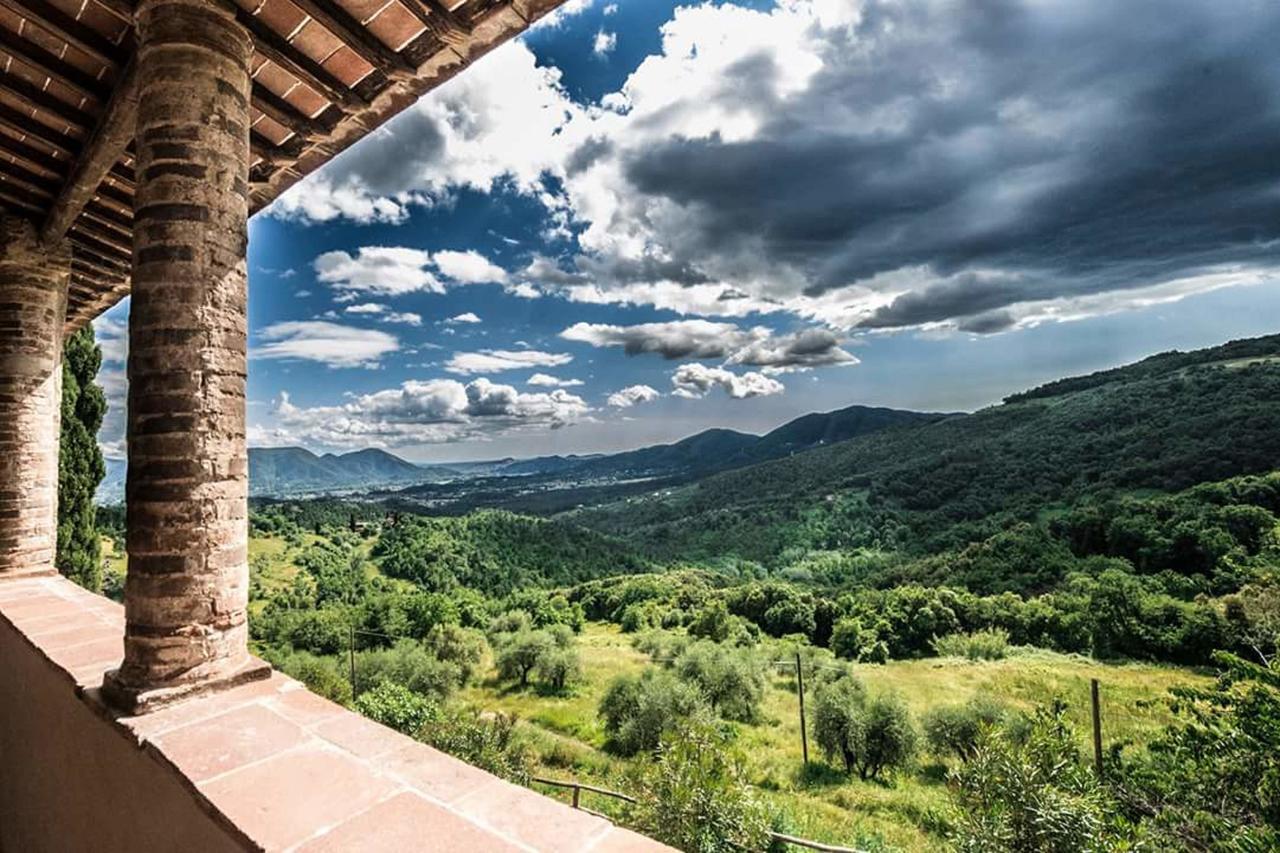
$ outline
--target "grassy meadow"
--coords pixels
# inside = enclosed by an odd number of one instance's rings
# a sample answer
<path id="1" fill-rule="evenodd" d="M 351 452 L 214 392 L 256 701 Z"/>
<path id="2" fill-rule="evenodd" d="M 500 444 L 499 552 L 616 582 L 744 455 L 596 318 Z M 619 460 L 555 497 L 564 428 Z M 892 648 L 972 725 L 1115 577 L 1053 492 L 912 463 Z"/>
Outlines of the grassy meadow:
<path id="1" fill-rule="evenodd" d="M 789 831 L 806 838 L 870 849 L 939 850 L 950 818 L 944 768 L 926 757 L 915 772 L 890 778 L 888 782 L 860 782 L 835 771 L 811 743 L 809 769 L 804 770 L 794 676 L 778 670 L 766 693 L 764 720 L 760 725 L 738 725 L 752 780 L 777 807 L 789 815 Z M 857 673 L 871 690 L 897 690 L 918 717 L 935 704 L 960 703 L 976 693 L 987 693 L 1022 711 L 1064 697 L 1085 750 L 1089 727 L 1089 681 L 1100 679 L 1105 743 L 1143 744 L 1147 736 L 1170 719 L 1160 698 L 1174 685 L 1204 678 L 1182 667 L 1136 664 L 1105 665 L 1083 657 L 1031 649 L 999 661 L 974 662 L 939 658 L 857 666 Z M 578 639 L 585 677 L 567 696 L 550 696 L 500 683 L 494 673 L 462 691 L 461 698 L 475 707 L 518 715 L 539 758 L 541 774 L 549 778 L 574 779 L 625 792 L 626 761 L 611 757 L 601 749 L 606 739 L 595 709 L 612 678 L 650 666 L 648 657 L 632 648 L 630 638 L 612 625 L 589 623 Z M 609 799 L 584 793 L 584 805 L 607 812 L 614 806 Z"/>

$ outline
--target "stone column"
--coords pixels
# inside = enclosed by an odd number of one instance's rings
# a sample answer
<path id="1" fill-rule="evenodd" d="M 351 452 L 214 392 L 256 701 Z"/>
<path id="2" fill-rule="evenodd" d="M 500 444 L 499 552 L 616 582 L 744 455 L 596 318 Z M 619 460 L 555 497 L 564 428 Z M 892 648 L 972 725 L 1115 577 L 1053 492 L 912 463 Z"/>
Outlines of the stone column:
<path id="1" fill-rule="evenodd" d="M 247 653 L 247 458 L 245 428 L 248 172 L 251 38 L 235 19 L 234 6 L 223 0 L 142 0 L 137 9 L 139 99 L 136 133 L 137 180 L 130 321 L 127 506 L 126 634 L 124 664 L 107 676 L 103 691 L 110 702 L 140 714 L 181 698 L 269 675 L 269 669 Z"/>
<path id="2" fill-rule="evenodd" d="M 57 504 L 63 336 L 71 255 L 65 243 L 49 248 L 39 245 L 34 224 L 8 215 L 0 216 L 0 439 L 0 577 L 54 573 L 57 527 Z"/>

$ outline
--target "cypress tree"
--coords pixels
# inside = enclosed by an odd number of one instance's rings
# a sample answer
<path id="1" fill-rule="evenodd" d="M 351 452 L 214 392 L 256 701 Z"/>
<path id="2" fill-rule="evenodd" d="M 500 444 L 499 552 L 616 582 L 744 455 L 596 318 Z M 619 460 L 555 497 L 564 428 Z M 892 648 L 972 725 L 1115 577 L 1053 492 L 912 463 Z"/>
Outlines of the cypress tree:
<path id="1" fill-rule="evenodd" d="M 105 474 L 105 465 L 97 438 L 107 407 L 104 391 L 95 381 L 102 362 L 101 351 L 96 342 L 92 326 L 86 326 L 66 341 L 64 351 L 59 472 L 58 534 L 56 563 L 61 573 L 81 586 L 96 592 L 100 590 L 102 579 L 101 543 L 97 529 L 94 495 Z"/>

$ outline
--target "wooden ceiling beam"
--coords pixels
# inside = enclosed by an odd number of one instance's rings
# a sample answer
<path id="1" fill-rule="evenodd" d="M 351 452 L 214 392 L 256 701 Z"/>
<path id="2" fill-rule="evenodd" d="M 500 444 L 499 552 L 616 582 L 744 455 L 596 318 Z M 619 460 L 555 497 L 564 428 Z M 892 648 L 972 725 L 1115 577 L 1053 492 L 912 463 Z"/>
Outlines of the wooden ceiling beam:
<path id="1" fill-rule="evenodd" d="M 128 59 L 126 50 L 109 40 L 91 27 L 69 15 L 45 0 L 0 0 L 0 5 L 14 13 L 36 24 L 39 28 L 103 62 L 119 67 Z"/>
<path id="2" fill-rule="evenodd" d="M 286 101 L 255 81 L 253 85 L 252 105 L 274 121 L 290 129 L 295 134 L 311 140 L 325 138 L 333 129 L 317 119 L 307 116 L 295 108 Z"/>
<path id="3" fill-rule="evenodd" d="M 0 85 L 16 97 L 36 108 L 43 110 L 75 127 L 87 129 L 93 126 L 93 117 L 87 112 L 74 105 L 69 104 L 45 90 L 36 86 L 11 70 L 6 69 L 0 79 Z"/>
<path id="4" fill-rule="evenodd" d="M 350 110 L 357 110 L 368 106 L 369 102 L 351 89 L 314 61 L 291 46 L 287 40 L 273 31 L 255 16 L 242 9 L 237 9 L 237 19 L 252 35 L 256 52 L 272 62 L 328 100 Z"/>
<path id="5" fill-rule="evenodd" d="M 127 239 L 131 239 L 133 223 L 132 218 L 124 216 L 94 200 L 85 207 L 82 216 L 116 230 Z"/>
<path id="6" fill-rule="evenodd" d="M 385 45 L 367 28 L 331 0 L 291 0 L 296 6 L 349 47 L 371 65 L 390 78 L 401 80 L 411 78 L 417 69 L 408 59 Z"/>
<path id="7" fill-rule="evenodd" d="M 42 206 L 37 202 L 15 191 L 13 187 L 0 181 L 0 202 L 12 208 L 39 213 L 43 212 Z"/>
<path id="8" fill-rule="evenodd" d="M 121 21 L 132 26 L 134 22 L 135 5 L 133 0 L 96 0 L 102 7 L 115 16 Z"/>
<path id="9" fill-rule="evenodd" d="M 122 235 L 93 221 L 87 217 L 81 217 L 74 225 L 77 234 L 86 234 L 99 241 L 105 246 L 109 246 L 128 257 L 132 256 L 132 241 L 130 237 Z"/>
<path id="10" fill-rule="evenodd" d="M 33 138 L 57 150 L 74 157 L 79 152 L 79 145 L 72 139 L 63 135 L 6 104 L 0 103 L 0 124 L 21 135 Z"/>
<path id="11" fill-rule="evenodd" d="M 57 194 L 56 182 L 23 168 L 20 164 L 0 159 L 0 176 L 4 181 L 21 187 L 27 192 L 37 197 L 45 199 L 53 199 Z"/>
<path id="12" fill-rule="evenodd" d="M 102 101 L 108 97 L 110 87 L 107 83 L 69 64 L 59 57 L 41 48 L 29 40 L 6 28 L 0 26 L 0 49 L 42 74 L 66 86 L 86 98 Z"/>
<path id="13" fill-rule="evenodd" d="M 72 255 L 72 280 L 79 278 L 82 295 L 92 298 L 100 297 L 102 291 L 101 284 L 105 279 L 109 282 L 115 282 L 128 276 L 113 266 L 105 266 L 86 256 L 77 248 L 73 248 Z"/>
<path id="14" fill-rule="evenodd" d="M 437 0 L 403 0 L 403 4 L 407 9 L 425 28 L 442 42 L 448 45 L 455 46 L 463 44 L 470 38 L 472 31 L 471 26 Z"/>
<path id="15" fill-rule="evenodd" d="M 85 142 L 41 228 L 40 240 L 47 245 L 60 240 L 96 193 L 103 181 L 120 159 L 134 134 L 139 87 L 135 63 L 130 61 L 122 73 L 96 127 Z"/>
<path id="16" fill-rule="evenodd" d="M 109 200 L 131 212 L 133 208 L 133 198 L 132 194 L 126 193 L 104 182 L 98 189 L 98 195 L 103 199 Z"/>
<path id="17" fill-rule="evenodd" d="M 46 152 L 8 135 L 0 133 L 0 152 L 22 160 L 37 168 L 60 176 L 64 174 L 70 161 L 57 159 Z M 14 129 L 5 122 L 0 119 L 0 124 Z"/>
<path id="18" fill-rule="evenodd" d="M 95 254 L 101 262 L 108 263 L 127 273 L 131 265 L 131 252 L 98 239 L 93 235 L 86 232 L 78 222 L 68 235 L 72 243 L 86 251 Z"/>

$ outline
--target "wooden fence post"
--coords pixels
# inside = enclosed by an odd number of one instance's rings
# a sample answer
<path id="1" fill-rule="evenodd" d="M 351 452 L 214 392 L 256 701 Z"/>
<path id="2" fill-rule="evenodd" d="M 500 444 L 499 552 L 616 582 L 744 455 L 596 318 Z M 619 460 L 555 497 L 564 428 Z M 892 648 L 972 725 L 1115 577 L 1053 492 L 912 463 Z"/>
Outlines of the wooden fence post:
<path id="1" fill-rule="evenodd" d="M 809 762 L 807 742 L 807 731 L 805 709 L 804 686 L 800 651 L 796 651 L 796 669 L 799 700 L 799 719 L 801 732 L 803 761 L 806 768 Z"/>
<path id="2" fill-rule="evenodd" d="M 1091 687 L 1092 724 L 1095 770 L 1100 779 L 1103 775 L 1103 759 L 1099 686 L 1098 678 L 1091 678 Z"/>

